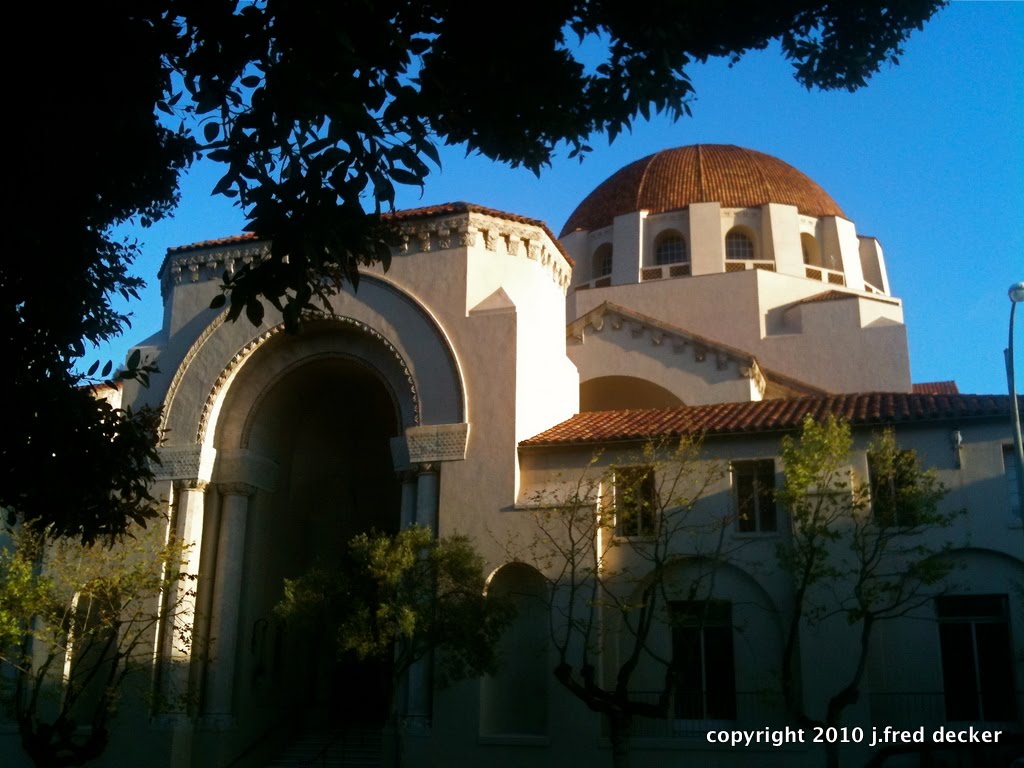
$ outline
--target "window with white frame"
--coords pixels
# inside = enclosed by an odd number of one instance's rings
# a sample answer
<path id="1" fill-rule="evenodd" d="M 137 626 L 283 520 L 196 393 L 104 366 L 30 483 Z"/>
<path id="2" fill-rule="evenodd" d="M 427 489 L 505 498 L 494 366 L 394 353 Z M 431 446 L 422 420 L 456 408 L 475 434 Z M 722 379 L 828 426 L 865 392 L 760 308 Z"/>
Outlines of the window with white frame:
<path id="1" fill-rule="evenodd" d="M 603 277 L 611 275 L 613 266 L 613 249 L 611 243 L 604 243 L 597 248 L 593 255 L 593 271 L 596 278 Z"/>
<path id="2" fill-rule="evenodd" d="M 919 476 L 916 454 L 911 450 L 898 450 L 893 456 L 869 450 L 867 456 L 872 509 L 875 522 L 884 527 L 909 527 L 919 524 L 918 513 L 917 495 Z"/>
<path id="3" fill-rule="evenodd" d="M 1010 636 L 1008 595 L 1003 594 L 957 595 L 942 596 L 935 599 L 941 654 L 946 717 L 950 721 L 1016 721 L 1017 711 L 1014 689 L 1014 670 Z"/>
<path id="4" fill-rule="evenodd" d="M 673 651 L 672 660 L 676 689 L 674 712 L 676 719 L 693 720 L 734 720 L 736 716 L 736 690 L 731 603 L 719 600 L 701 601 L 675 601 L 670 604 Z"/>
<path id="5" fill-rule="evenodd" d="M 777 532 L 777 515 L 775 501 L 775 468 L 773 459 L 733 461 L 731 467 L 737 518 L 737 530 L 744 533 L 765 532 Z"/>
<path id="6" fill-rule="evenodd" d="M 657 492 L 653 467 L 647 466 L 615 468 L 612 492 L 613 496 L 612 500 L 617 535 L 630 537 L 647 536 L 655 533 L 657 520 Z"/>

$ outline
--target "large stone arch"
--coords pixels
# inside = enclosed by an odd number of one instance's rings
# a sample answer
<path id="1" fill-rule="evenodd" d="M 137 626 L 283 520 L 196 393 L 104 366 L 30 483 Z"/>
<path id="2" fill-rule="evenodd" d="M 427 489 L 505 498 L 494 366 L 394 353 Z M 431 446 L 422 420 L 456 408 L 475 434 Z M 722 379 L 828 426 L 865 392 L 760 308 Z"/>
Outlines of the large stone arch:
<path id="1" fill-rule="evenodd" d="M 386 702 L 356 696 L 357 689 L 390 694 L 390 671 L 379 665 L 335 664 L 336 652 L 327 639 L 288 626 L 275 612 L 285 581 L 315 564 L 327 564 L 340 556 L 349 537 L 370 528 L 397 530 L 407 496 L 436 519 L 437 466 L 431 464 L 412 477 L 414 494 L 408 495 L 409 472 L 400 480 L 395 471 L 421 458 L 411 449 L 448 431 L 461 434 L 464 451 L 467 410 L 462 372 L 447 334 L 424 304 L 381 277 L 365 275 L 356 294 L 347 290 L 332 298 L 333 314 L 309 319 L 300 335 L 286 334 L 282 325 L 226 322 L 225 313 L 215 316 L 187 345 L 172 338 L 165 355 L 179 360 L 164 396 L 165 443 L 160 479 L 174 480 L 174 526 L 190 548 L 188 571 L 199 575 L 187 607 L 174 622 L 194 622 L 191 641 L 174 652 L 185 664 L 178 687 L 196 690 L 204 719 L 239 724 L 220 748 L 226 753 L 251 739 L 284 711 L 295 711 L 309 704 L 345 709 L 345 717 L 380 716 Z"/>
<path id="2" fill-rule="evenodd" d="M 322 322 L 336 323 L 350 332 L 346 338 L 360 340 L 358 351 L 339 347 L 315 349 L 304 346 L 308 354 L 348 354 L 362 359 L 381 374 L 400 404 L 403 429 L 420 425 L 464 423 L 467 411 L 464 378 L 458 356 L 446 332 L 426 305 L 381 276 L 365 275 L 356 294 L 346 290 L 332 298 L 333 316 L 328 314 Z M 185 350 L 170 381 L 163 403 L 163 426 L 171 452 L 184 450 L 186 446 L 211 448 L 219 412 L 225 397 L 245 368 L 257 352 L 283 332 L 283 324 L 252 326 L 246 321 L 226 322 L 226 311 L 213 319 Z M 213 457 L 206 449 L 202 458 L 193 459 L 208 476 Z M 289 353 L 281 365 L 297 362 L 296 353 Z"/>

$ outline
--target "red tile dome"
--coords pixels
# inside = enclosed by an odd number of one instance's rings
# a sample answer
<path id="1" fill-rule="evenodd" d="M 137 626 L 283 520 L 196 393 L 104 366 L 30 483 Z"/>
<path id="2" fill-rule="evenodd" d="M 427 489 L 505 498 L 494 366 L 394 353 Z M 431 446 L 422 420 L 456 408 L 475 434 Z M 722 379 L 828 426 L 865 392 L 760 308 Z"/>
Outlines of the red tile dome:
<path id="1" fill-rule="evenodd" d="M 698 202 L 719 202 L 723 207 L 738 208 L 759 206 L 768 203 L 795 205 L 801 214 L 813 216 L 846 216 L 841 208 L 821 187 L 802 172 L 773 156 L 737 146 L 704 144 L 663 150 L 625 166 L 602 183 L 581 202 L 563 227 L 562 236 L 579 229 L 594 230 L 609 225 L 616 216 L 640 210 L 658 213 L 681 209 Z"/>

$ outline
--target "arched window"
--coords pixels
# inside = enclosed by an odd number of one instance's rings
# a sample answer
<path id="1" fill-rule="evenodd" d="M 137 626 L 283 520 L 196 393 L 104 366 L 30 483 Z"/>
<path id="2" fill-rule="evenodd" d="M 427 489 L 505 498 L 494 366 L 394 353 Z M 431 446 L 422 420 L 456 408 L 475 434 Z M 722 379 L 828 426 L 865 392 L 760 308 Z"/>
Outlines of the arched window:
<path id="1" fill-rule="evenodd" d="M 730 260 L 752 260 L 756 258 L 755 253 L 754 243 L 751 237 L 744 232 L 738 229 L 733 229 L 728 232 L 725 239 L 726 251 L 726 258 Z"/>
<path id="2" fill-rule="evenodd" d="M 689 254 L 686 241 L 679 233 L 673 230 L 669 230 L 658 235 L 655 242 L 655 265 L 663 265 L 689 261 Z"/>
<path id="3" fill-rule="evenodd" d="M 595 250 L 593 257 L 593 273 L 595 278 L 611 275 L 612 271 L 612 264 L 613 252 L 611 243 L 604 243 Z"/>
<path id="4" fill-rule="evenodd" d="M 818 243 L 814 236 L 808 233 L 801 233 L 801 243 L 804 263 L 811 266 L 822 266 L 821 251 Z"/>
<path id="5" fill-rule="evenodd" d="M 499 569 L 492 578 L 488 587 L 488 597 L 499 597 L 510 601 L 515 609 L 515 618 L 500 640 L 501 668 L 494 674 L 481 679 L 481 734 L 488 736 L 543 736 L 547 734 L 548 680 L 551 668 L 548 657 L 549 632 L 547 585 L 542 575 L 532 567 L 521 563 L 510 563 Z"/>

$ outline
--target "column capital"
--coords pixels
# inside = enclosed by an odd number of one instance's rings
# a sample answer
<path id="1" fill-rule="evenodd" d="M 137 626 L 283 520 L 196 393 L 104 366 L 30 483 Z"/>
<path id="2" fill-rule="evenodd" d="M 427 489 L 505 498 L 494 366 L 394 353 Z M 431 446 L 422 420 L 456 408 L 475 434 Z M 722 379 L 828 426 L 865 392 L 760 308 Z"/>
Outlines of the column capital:
<path id="1" fill-rule="evenodd" d="M 426 474 L 438 474 L 440 469 L 439 462 L 420 462 L 415 467 L 415 474 L 418 476 Z"/>
<path id="2" fill-rule="evenodd" d="M 256 486 L 243 482 L 234 481 L 232 482 L 226 482 L 218 483 L 216 487 L 221 494 L 227 496 L 227 495 L 242 496 L 248 497 L 254 495 L 257 490 Z"/>
<path id="3" fill-rule="evenodd" d="M 185 479 L 179 479 L 175 481 L 175 488 L 179 491 L 190 491 L 205 492 L 209 485 L 208 481 L 196 478 L 189 478 Z"/>

